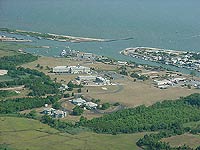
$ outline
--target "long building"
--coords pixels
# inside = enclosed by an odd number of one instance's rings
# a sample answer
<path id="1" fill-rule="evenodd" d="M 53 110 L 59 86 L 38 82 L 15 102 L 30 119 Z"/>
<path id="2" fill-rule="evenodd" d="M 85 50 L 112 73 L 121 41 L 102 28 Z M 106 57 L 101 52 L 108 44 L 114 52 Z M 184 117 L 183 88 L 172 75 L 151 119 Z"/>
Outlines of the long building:
<path id="1" fill-rule="evenodd" d="M 77 65 L 79 66 L 70 66 L 70 73 L 73 74 L 77 74 L 86 73 L 90 73 L 90 68 L 88 67 L 81 66 Z"/>
<path id="2" fill-rule="evenodd" d="M 53 68 L 53 72 L 56 73 L 68 73 L 70 70 L 70 68 L 66 66 L 57 66 Z"/>
<path id="3" fill-rule="evenodd" d="M 91 68 L 82 66 L 76 65 L 78 66 L 57 66 L 53 68 L 53 72 L 56 73 L 64 73 L 79 74 L 86 74 L 90 73 L 90 69 Z"/>

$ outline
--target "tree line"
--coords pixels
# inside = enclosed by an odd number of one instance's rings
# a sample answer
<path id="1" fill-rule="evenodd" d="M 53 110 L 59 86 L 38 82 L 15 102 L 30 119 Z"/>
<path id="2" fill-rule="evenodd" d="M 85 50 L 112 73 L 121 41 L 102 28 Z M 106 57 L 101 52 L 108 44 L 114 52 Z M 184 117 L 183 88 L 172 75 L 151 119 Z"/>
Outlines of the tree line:
<path id="1" fill-rule="evenodd" d="M 46 98 L 38 97 L 31 97 L 23 98 L 9 99 L 4 101 L 0 101 L 0 114 L 17 113 L 24 110 L 36 108 L 44 106 L 46 104 L 53 104 L 59 100 L 61 98 L 58 96 L 47 96 Z"/>
<path id="2" fill-rule="evenodd" d="M 10 56 L 5 56 L 0 58 L 0 69 L 7 69 L 7 70 L 11 69 L 15 69 L 16 66 L 26 63 L 34 61 L 38 59 L 38 56 L 33 56 L 32 54 L 26 53 L 28 54 L 21 54 Z"/>
<path id="3" fill-rule="evenodd" d="M 168 101 L 158 102 L 151 106 L 147 107 L 143 105 L 135 108 L 132 108 L 119 111 L 111 114 L 105 115 L 104 116 L 99 118 L 95 118 L 91 120 L 88 120 L 81 124 L 83 126 L 90 128 L 94 131 L 98 133 L 109 133 L 113 134 L 122 133 L 133 133 L 147 131 L 156 131 L 164 129 L 170 129 L 171 125 L 178 122 L 182 124 L 187 122 L 196 121 L 200 120 L 200 109 L 197 107 L 190 104 L 189 101 L 192 101 L 192 99 L 196 99 L 197 103 L 200 101 L 200 97 L 199 94 L 194 94 L 184 98 L 182 98 L 178 100 L 174 101 Z"/>

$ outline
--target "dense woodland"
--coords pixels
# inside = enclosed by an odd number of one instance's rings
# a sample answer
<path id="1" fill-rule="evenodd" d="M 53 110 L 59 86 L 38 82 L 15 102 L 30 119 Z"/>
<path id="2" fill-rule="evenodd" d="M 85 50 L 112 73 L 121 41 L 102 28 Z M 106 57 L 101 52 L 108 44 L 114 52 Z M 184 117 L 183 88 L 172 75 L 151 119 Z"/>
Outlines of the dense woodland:
<path id="1" fill-rule="evenodd" d="M 31 91 L 29 94 L 29 96 L 43 96 L 46 94 L 58 94 L 59 92 L 58 88 L 62 85 L 55 83 L 50 79 L 50 77 L 41 72 L 37 70 L 29 69 L 30 68 L 17 67 L 17 65 L 21 65 L 21 64 L 33 61 L 37 59 L 37 56 L 34 56 L 30 54 L 18 54 L 20 55 L 8 56 L 2 57 L 0 60 L 0 69 L 8 69 L 8 76 L 12 77 L 14 79 L 10 81 L 8 81 L 0 82 L 0 88 L 5 87 L 10 87 L 14 86 L 25 85 L 25 87 L 30 89 Z"/>
<path id="2" fill-rule="evenodd" d="M 120 133 L 132 133 L 146 131 L 156 131 L 162 129 L 166 129 L 170 128 L 171 125 L 175 123 L 181 123 L 181 124 L 192 121 L 196 121 L 200 120 L 200 110 L 198 107 L 200 99 L 200 95 L 198 94 L 193 94 L 193 95 L 174 101 L 168 101 L 158 102 L 151 106 L 147 107 L 143 105 L 135 108 L 127 109 L 110 114 L 99 118 L 95 118 L 91 120 L 89 120 L 81 124 L 81 125 L 86 126 L 94 130 L 95 132 L 100 133 L 113 133 L 111 134 Z M 194 100 L 196 100 L 196 103 L 194 103 Z"/>
<path id="3" fill-rule="evenodd" d="M 56 102 L 60 97 L 56 96 L 52 97 L 54 96 L 48 96 L 45 98 L 38 97 L 28 98 L 23 98 L 9 99 L 5 101 L 0 101 L 0 111 L 1 115 L 3 112 L 3 114 L 10 113 L 17 113 L 17 112 L 29 109 L 41 107 L 45 105 L 46 104 L 52 104 Z"/>
<path id="4" fill-rule="evenodd" d="M 57 96 L 60 94 L 58 89 L 61 85 L 52 81 L 49 76 L 48 76 L 41 72 L 37 70 L 29 69 L 30 68 L 17 67 L 17 65 L 21 65 L 21 64 L 33 61 L 37 59 L 37 56 L 34 56 L 30 54 L 20 54 L 18 55 L 1 57 L 0 60 L 0 69 L 8 69 L 8 76 L 9 76 L 14 80 L 0 82 L 0 87 L 9 87 L 23 85 L 31 91 L 28 95 L 30 97 L 12 99 L 8 99 L 3 101 L 0 101 L 0 113 L 15 113 L 23 110 L 35 108 L 40 107 L 45 105 L 43 104 L 54 104 L 61 97 Z M 10 92 L 0 92 L 1 96 L 2 97 L 11 94 Z M 47 96 L 47 94 L 51 94 L 53 96 Z"/>
<path id="5" fill-rule="evenodd" d="M 37 60 L 38 57 L 36 56 L 31 55 L 33 54 L 17 54 L 19 55 L 9 56 L 5 56 L 0 58 L 0 69 L 15 69 L 16 66 L 26 63 L 31 62 Z"/>
<path id="6" fill-rule="evenodd" d="M 3 99 L 8 97 L 17 95 L 18 94 L 14 91 L 0 90 L 0 99 Z"/>

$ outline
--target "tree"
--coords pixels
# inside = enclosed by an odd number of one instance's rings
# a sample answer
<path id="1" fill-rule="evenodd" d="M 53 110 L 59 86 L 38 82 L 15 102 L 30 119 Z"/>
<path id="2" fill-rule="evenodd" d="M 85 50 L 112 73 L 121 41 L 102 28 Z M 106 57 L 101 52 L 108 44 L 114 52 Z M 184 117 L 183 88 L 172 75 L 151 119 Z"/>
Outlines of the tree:
<path id="1" fill-rule="evenodd" d="M 82 91 L 80 87 L 77 91 L 78 93 L 82 93 L 80 92 Z"/>
<path id="2" fill-rule="evenodd" d="M 36 110 L 31 110 L 33 111 L 29 111 L 31 112 L 27 114 L 26 117 L 30 118 L 35 119 L 37 115 L 36 112 Z"/>
<path id="3" fill-rule="evenodd" d="M 73 108 L 73 115 L 79 116 L 85 111 L 79 106 L 77 106 Z"/>
<path id="4" fill-rule="evenodd" d="M 189 84 L 187 85 L 188 89 L 191 89 L 191 85 Z"/>
<path id="5" fill-rule="evenodd" d="M 110 107 L 110 103 L 103 103 L 100 109 L 105 110 L 109 108 Z"/>
<path id="6" fill-rule="evenodd" d="M 68 92 L 66 95 L 65 93 L 63 97 L 66 98 L 70 97 L 70 94 Z"/>
<path id="7" fill-rule="evenodd" d="M 40 64 L 37 64 L 36 67 L 39 68 L 40 66 Z"/>
<path id="8" fill-rule="evenodd" d="M 200 150 L 200 146 L 199 145 L 196 149 L 196 150 Z"/>
<path id="9" fill-rule="evenodd" d="M 55 109 L 60 109 L 61 108 L 61 104 L 59 102 L 56 102 L 51 106 Z"/>

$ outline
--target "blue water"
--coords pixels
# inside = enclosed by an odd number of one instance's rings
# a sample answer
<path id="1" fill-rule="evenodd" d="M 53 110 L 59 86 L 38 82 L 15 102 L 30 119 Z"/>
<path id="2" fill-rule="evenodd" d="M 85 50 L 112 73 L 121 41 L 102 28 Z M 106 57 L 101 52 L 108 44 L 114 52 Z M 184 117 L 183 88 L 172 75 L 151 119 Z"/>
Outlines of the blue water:
<path id="1" fill-rule="evenodd" d="M 200 52 L 200 0 L 169 0 L 165 1 L 161 0 L 83 0 L 16 0 L 0 0 L 0 27 L 6 27 L 15 29 L 19 29 L 31 31 L 35 31 L 69 35 L 76 36 L 100 38 L 113 39 L 118 39 L 132 37 L 134 38 L 131 40 L 121 40 L 113 42 L 93 43 L 67 43 L 34 39 L 34 44 L 43 45 L 50 45 L 52 49 L 28 49 L 28 51 L 44 55 L 52 56 L 59 55 L 60 51 L 68 45 L 73 49 L 90 52 L 119 59 L 132 59 L 127 57 L 121 56 L 118 52 L 128 47 L 144 46 L 180 50 L 184 50 Z M 134 59 L 134 61 L 140 61 Z"/>

